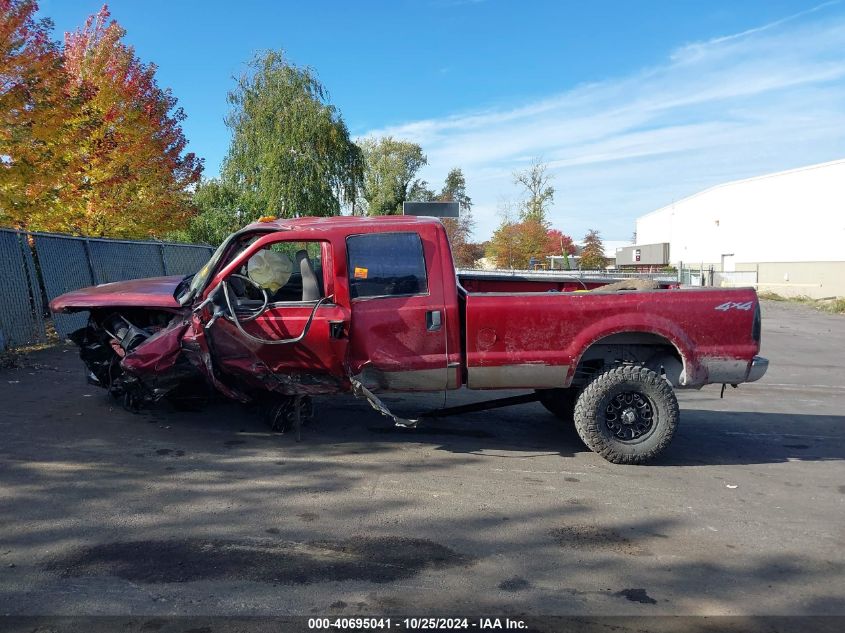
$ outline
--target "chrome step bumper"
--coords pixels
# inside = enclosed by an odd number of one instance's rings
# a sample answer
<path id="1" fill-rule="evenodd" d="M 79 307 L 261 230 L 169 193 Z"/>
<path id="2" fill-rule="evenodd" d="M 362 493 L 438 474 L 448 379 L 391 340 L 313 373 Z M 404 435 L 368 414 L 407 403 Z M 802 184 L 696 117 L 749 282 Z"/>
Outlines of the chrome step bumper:
<path id="1" fill-rule="evenodd" d="M 753 382 L 758 380 L 766 373 L 769 363 L 768 359 L 760 356 L 755 356 L 752 361 L 746 381 L 749 382 Z"/>

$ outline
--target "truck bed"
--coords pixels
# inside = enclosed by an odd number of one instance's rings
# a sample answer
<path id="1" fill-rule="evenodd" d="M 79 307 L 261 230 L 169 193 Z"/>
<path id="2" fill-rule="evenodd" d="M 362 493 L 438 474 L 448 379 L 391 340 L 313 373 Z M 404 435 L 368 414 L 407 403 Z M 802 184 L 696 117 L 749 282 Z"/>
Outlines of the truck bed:
<path id="1" fill-rule="evenodd" d="M 469 277 L 467 286 L 486 289 L 472 291 L 464 285 L 467 386 L 475 389 L 555 387 L 571 385 L 578 364 L 587 349 L 598 343 L 609 345 L 661 345 L 674 348 L 681 363 L 677 386 L 694 387 L 716 382 L 743 382 L 750 369 L 750 360 L 760 348 L 754 333 L 759 323 L 759 309 L 754 289 L 671 289 L 601 292 L 555 292 L 553 288 L 541 289 L 552 281 L 479 281 Z M 524 287 L 531 289 L 505 291 L 497 289 Z M 569 281 L 557 281 L 565 286 Z"/>

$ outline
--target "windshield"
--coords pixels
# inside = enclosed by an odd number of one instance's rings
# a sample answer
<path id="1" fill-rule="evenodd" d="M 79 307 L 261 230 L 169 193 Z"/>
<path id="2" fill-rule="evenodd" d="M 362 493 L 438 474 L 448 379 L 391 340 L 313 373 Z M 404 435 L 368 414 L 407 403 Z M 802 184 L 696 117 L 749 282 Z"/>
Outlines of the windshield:
<path id="1" fill-rule="evenodd" d="M 218 269 L 221 262 L 225 259 L 231 259 L 250 243 L 265 233 L 271 232 L 276 229 L 269 228 L 265 229 L 256 229 L 240 231 L 231 235 L 220 245 L 207 262 L 193 277 L 189 285 L 183 291 L 181 283 L 176 298 L 180 305 L 186 305 L 196 297 L 206 286 L 214 272 Z"/>

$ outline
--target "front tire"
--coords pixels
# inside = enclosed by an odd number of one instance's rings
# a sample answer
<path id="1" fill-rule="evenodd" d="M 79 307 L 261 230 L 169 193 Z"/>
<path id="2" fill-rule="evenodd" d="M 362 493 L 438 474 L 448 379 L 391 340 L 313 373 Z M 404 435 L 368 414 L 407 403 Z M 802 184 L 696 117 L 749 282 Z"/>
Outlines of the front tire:
<path id="1" fill-rule="evenodd" d="M 677 400 L 670 384 L 655 372 L 640 366 L 621 366 L 606 371 L 596 376 L 584 389 L 577 400 L 574 413 L 575 428 L 586 446 L 614 464 L 639 464 L 647 462 L 660 454 L 671 441 L 679 421 L 679 410 Z"/>

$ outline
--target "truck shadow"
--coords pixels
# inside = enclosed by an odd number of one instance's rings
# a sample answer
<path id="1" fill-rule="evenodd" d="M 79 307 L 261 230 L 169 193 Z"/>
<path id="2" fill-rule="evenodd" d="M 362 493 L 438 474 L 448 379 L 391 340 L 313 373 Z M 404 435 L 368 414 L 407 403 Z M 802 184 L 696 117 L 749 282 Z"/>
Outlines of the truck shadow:
<path id="1" fill-rule="evenodd" d="M 755 412 L 743 412 L 684 409 L 675 438 L 665 452 L 651 466 L 685 466 L 780 463 L 797 460 L 806 461 L 845 460 L 845 416 Z M 328 398 L 320 407 L 321 414 L 315 430 L 323 440 L 337 441 L 334 430 L 340 426 L 349 429 L 341 420 L 349 416 L 356 418 L 360 427 L 346 439 L 355 438 L 356 443 L 370 441 L 407 441 L 436 445 L 437 449 L 457 453 L 496 453 L 501 456 L 527 457 L 526 453 L 568 456 L 589 452 L 572 430 L 537 404 L 439 419 L 423 420 L 417 429 L 394 428 L 388 420 L 372 412 L 353 414 L 362 404 Z"/>
<path id="2" fill-rule="evenodd" d="M 448 417 L 423 419 L 415 429 L 396 428 L 391 420 L 372 410 L 367 403 L 347 396 L 332 396 L 317 399 L 315 419 L 302 429 L 302 441 L 297 444 L 294 433 L 278 434 L 271 431 L 256 411 L 227 402 L 214 402 L 197 411 L 178 411 L 163 402 L 135 415 L 121 411 L 120 416 L 129 420 L 153 422 L 201 436 L 212 442 L 225 436 L 225 449 L 230 451 L 256 445 L 286 447 L 340 454 L 373 455 L 388 451 L 404 443 L 427 445 L 437 450 L 462 455 L 483 455 L 517 459 L 554 454 L 568 459 L 580 454 L 600 464 L 615 468 L 588 450 L 577 435 L 573 426 L 558 419 L 537 403 Z M 684 408 L 675 437 L 663 454 L 648 464 L 657 467 L 678 466 L 773 464 L 794 461 L 845 460 L 845 416 L 758 412 L 722 411 Z M 414 418 L 422 409 L 417 404 L 436 397 L 420 393 L 416 404 L 403 403 L 401 396 L 385 398 L 394 413 Z M 93 409 L 102 409 L 105 418 L 114 415 L 112 404 L 104 397 Z"/>
<path id="3" fill-rule="evenodd" d="M 654 464 L 683 466 L 688 465 L 751 464 L 779 463 L 798 460 L 803 461 L 845 460 L 845 416 L 783 413 L 722 411 L 683 409 L 677 434 L 667 450 Z"/>
<path id="4" fill-rule="evenodd" d="M 296 444 L 293 435 L 275 436 L 256 413 L 231 403 L 213 403 L 196 412 L 177 411 L 163 403 L 134 415 L 122 410 L 99 391 L 85 385 L 78 371 L 75 349 L 59 348 L 33 355 L 31 366 L 7 373 L 3 391 L 9 396 L 7 418 L 31 425 L 34 419 L 56 426 L 72 412 L 74 425 L 67 428 L 68 438 L 79 436 L 72 431 L 79 419 L 99 420 L 98 425 L 150 422 L 156 424 L 140 435 L 152 443 L 156 426 L 192 435 L 203 444 L 218 442 L 229 452 L 260 446 L 314 448 L 332 454 L 379 454 L 407 442 L 428 445 L 437 450 L 469 456 L 481 454 L 521 459 L 535 455 L 583 456 L 608 466 L 599 456 L 591 455 L 572 429 L 536 403 L 450 417 L 424 420 L 417 429 L 399 429 L 364 402 L 348 396 L 321 397 L 316 400 L 317 419 L 303 430 L 302 443 Z M 675 439 L 652 466 L 685 466 L 780 463 L 797 460 L 806 461 L 841 460 L 845 457 L 845 416 L 825 414 L 718 411 L 700 402 L 697 409 L 689 403 L 681 410 L 681 420 Z M 412 418 L 424 411 L 444 406 L 443 393 L 433 394 L 385 394 L 383 399 L 397 414 Z M 446 405 L 452 406 L 490 397 L 488 393 L 450 392 Z M 47 400 L 39 395 L 45 384 L 52 385 L 53 397 Z M 497 396 L 517 395 L 509 391 Z"/>

